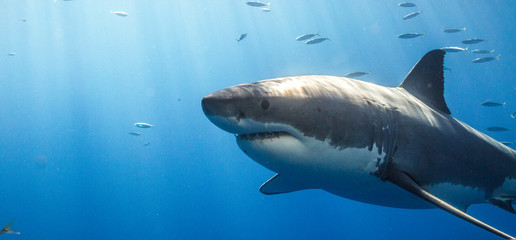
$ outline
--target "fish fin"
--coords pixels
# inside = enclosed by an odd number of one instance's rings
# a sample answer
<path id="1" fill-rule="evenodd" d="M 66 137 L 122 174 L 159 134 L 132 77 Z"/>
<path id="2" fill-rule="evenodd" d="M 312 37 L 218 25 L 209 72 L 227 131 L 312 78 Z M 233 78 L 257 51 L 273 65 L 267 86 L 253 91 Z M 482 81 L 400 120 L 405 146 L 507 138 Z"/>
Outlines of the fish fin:
<path id="1" fill-rule="evenodd" d="M 269 195 L 276 194 L 287 193 L 312 188 L 305 185 L 295 181 L 290 178 L 285 177 L 279 174 L 277 174 L 271 178 L 261 185 L 260 190 L 263 194 Z"/>
<path id="2" fill-rule="evenodd" d="M 502 55 L 498 55 L 497 57 L 496 55 L 496 60 L 499 60 L 501 56 Z"/>
<path id="3" fill-rule="evenodd" d="M 6 227 L 5 226 L 1 232 L 6 232 L 7 234 L 10 230 L 10 228 L 15 219 L 13 218 Z"/>
<path id="4" fill-rule="evenodd" d="M 429 52 L 420 59 L 408 74 L 400 86 L 426 104 L 435 108 L 450 115 L 451 113 L 444 99 L 444 85 L 443 66 L 445 51 L 437 49 Z"/>
<path id="5" fill-rule="evenodd" d="M 454 215 L 483 229 L 495 234 L 503 238 L 508 239 L 513 239 L 515 238 L 483 222 L 456 208 L 450 204 L 437 197 L 423 189 L 418 183 L 407 174 L 400 170 L 395 168 L 391 168 L 386 179 L 393 183 L 413 194 L 445 211 Z"/>
<path id="6" fill-rule="evenodd" d="M 465 27 L 464 26 L 463 31 L 466 31 L 467 28 Z"/>
<path id="7" fill-rule="evenodd" d="M 516 214 L 516 212 L 512 206 L 512 203 L 513 199 L 507 199 L 491 198 L 490 200 L 489 198 L 489 203 L 509 212 L 513 214 Z"/>

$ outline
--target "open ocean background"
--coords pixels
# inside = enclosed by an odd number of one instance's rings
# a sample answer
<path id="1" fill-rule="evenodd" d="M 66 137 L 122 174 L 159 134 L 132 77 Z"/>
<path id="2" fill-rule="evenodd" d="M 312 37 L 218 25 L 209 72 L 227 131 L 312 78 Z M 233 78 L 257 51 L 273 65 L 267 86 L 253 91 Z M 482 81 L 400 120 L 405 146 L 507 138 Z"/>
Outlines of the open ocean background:
<path id="1" fill-rule="evenodd" d="M 338 197 L 320 190 L 309 190 L 273 196 L 262 195 L 257 188 L 275 174 L 249 159 L 236 145 L 234 136 L 217 128 L 204 116 L 200 104 L 202 97 L 212 92 L 232 85 L 285 76 L 315 74 L 342 76 L 353 71 L 372 72 L 359 79 L 387 86 L 397 86 L 416 62 L 429 50 L 449 46 L 467 47 L 461 41 L 470 38 L 488 38 L 486 42 L 470 46 L 470 48 L 495 49 L 493 56 L 501 55 L 500 60 L 477 64 L 470 62 L 479 55 L 468 52 L 446 53 L 445 64 L 452 71 L 445 71 L 445 98 L 455 117 L 484 132 L 487 127 L 496 126 L 516 128 L 516 120 L 509 116 L 516 108 L 516 1 L 413 0 L 417 8 L 397 7 L 398 1 L 348 0 L 271 0 L 270 12 L 264 12 L 239 0 L 202 1 L 198 0 L 151 1 L 93 0 L 56 1 L 50 0 L 0 0 L 0 229 L 16 218 L 11 228 L 22 235 L 0 235 L 1 239 L 25 240 L 94 239 L 439 239 L 501 239 L 441 210 L 406 210 L 370 205 Z M 470 206 L 468 213 L 505 232 L 516 236 L 516 216 L 494 206 L 486 204 Z M 332 39 L 312 46 L 294 40 L 300 34 L 316 33 Z M 500 141 L 516 141 L 515 131 L 486 133 Z M 413 39 L 398 39 L 397 34 L 420 31 L 426 35 Z M 487 100 L 507 103 L 505 107 L 487 108 L 479 104 Z M 410 20 L 402 20 L 402 15 L 421 10 L 422 14 Z M 446 34 L 442 29 L 468 27 L 464 32 Z M 132 125 L 136 122 L 149 122 L 154 128 L 140 129 Z M 125 11 L 128 17 L 116 16 L 109 11 Z M 243 32 L 249 35 L 239 43 L 235 40 Z M 142 132 L 141 136 L 128 135 L 134 131 Z"/>

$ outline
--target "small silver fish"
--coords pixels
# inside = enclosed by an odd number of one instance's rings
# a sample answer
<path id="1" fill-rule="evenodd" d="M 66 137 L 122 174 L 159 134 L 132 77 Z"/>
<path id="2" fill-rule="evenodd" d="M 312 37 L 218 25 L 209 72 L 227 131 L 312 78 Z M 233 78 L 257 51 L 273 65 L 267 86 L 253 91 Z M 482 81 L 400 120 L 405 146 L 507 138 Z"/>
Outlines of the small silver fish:
<path id="1" fill-rule="evenodd" d="M 487 57 L 477 58 L 472 61 L 474 63 L 482 63 L 500 59 L 500 55 L 499 55 L 495 57 Z"/>
<path id="2" fill-rule="evenodd" d="M 490 107 L 494 107 L 505 106 L 506 104 L 506 102 L 501 103 L 495 102 L 487 101 L 480 104 L 483 106 Z"/>
<path id="3" fill-rule="evenodd" d="M 270 12 L 271 11 L 270 8 L 261 8 L 260 10 L 264 12 Z"/>
<path id="4" fill-rule="evenodd" d="M 330 38 L 314 38 L 316 39 L 311 39 L 305 42 L 305 44 L 315 44 L 320 43 L 327 40 L 330 40 Z"/>
<path id="5" fill-rule="evenodd" d="M 11 56 L 16 56 L 16 53 L 12 52 L 11 52 L 6 55 L 13 57 Z"/>
<path id="6" fill-rule="evenodd" d="M 128 134 L 135 136 L 139 136 L 142 134 L 138 132 L 129 132 Z"/>
<path id="7" fill-rule="evenodd" d="M 250 1 L 246 2 L 247 5 L 255 7 L 267 7 L 267 9 L 270 5 L 270 3 L 264 3 L 257 1 Z"/>
<path id="8" fill-rule="evenodd" d="M 239 42 L 247 37 L 247 33 L 245 33 L 241 34 L 238 38 L 237 40 L 236 38 L 237 42 Z"/>
<path id="9" fill-rule="evenodd" d="M 141 128 L 149 128 L 153 127 L 153 125 L 146 123 L 135 123 L 134 126 Z"/>
<path id="10" fill-rule="evenodd" d="M 503 127 L 493 126 L 495 127 L 490 127 L 486 128 L 486 130 L 494 132 L 499 132 L 512 131 L 512 129 L 508 129 Z"/>
<path id="11" fill-rule="evenodd" d="M 400 34 L 396 37 L 403 39 L 408 39 L 417 37 L 422 36 L 425 34 L 423 33 L 403 33 L 405 34 Z"/>
<path id="12" fill-rule="evenodd" d="M 407 20 L 413 18 L 422 13 L 422 11 L 418 11 L 420 12 L 413 12 L 406 15 L 402 17 L 403 20 Z"/>
<path id="13" fill-rule="evenodd" d="M 463 31 L 466 31 L 466 27 L 465 27 L 461 29 L 457 28 L 454 28 L 444 29 L 443 32 L 448 33 L 455 33 Z"/>
<path id="14" fill-rule="evenodd" d="M 301 35 L 296 38 L 296 41 L 303 41 L 314 37 L 315 36 L 319 36 L 319 34 L 317 33 L 313 34 L 307 34 Z"/>
<path id="15" fill-rule="evenodd" d="M 444 48 L 439 48 L 442 50 L 446 52 L 457 52 L 466 51 L 467 53 L 468 49 L 468 48 L 452 47 L 442 47 Z"/>
<path id="16" fill-rule="evenodd" d="M 472 39 L 463 40 L 462 43 L 465 44 L 474 44 L 479 43 L 485 41 L 487 41 L 487 39 L 472 38 Z"/>
<path id="17" fill-rule="evenodd" d="M 475 49 L 471 51 L 472 53 L 481 54 L 489 54 L 494 52 L 496 50 L 492 49 L 494 50 L 477 49 Z"/>
<path id="18" fill-rule="evenodd" d="M 401 2 L 403 3 L 399 3 L 398 6 L 403 7 L 416 7 L 416 4 L 408 2 Z"/>
<path id="19" fill-rule="evenodd" d="M 516 119 L 516 112 L 514 112 L 510 114 L 511 118 Z"/>
<path id="20" fill-rule="evenodd" d="M 120 11 L 112 11 L 109 13 L 122 17 L 127 17 L 128 15 L 128 13 Z"/>
<path id="21" fill-rule="evenodd" d="M 150 145 L 150 142 L 146 142 L 143 146 L 145 147 Z"/>
<path id="22" fill-rule="evenodd" d="M 359 77 L 365 75 L 370 74 L 370 72 L 351 72 L 353 73 L 349 73 L 345 75 L 343 76 L 349 78 Z"/>

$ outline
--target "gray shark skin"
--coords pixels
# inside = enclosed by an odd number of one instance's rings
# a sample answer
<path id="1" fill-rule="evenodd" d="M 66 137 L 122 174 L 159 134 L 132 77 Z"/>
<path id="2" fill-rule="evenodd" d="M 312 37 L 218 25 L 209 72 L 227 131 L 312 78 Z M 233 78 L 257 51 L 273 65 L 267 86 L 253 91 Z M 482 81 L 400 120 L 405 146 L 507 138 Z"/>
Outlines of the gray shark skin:
<path id="1" fill-rule="evenodd" d="M 272 79 L 230 87 L 210 94 L 203 98 L 202 107 L 207 118 L 218 127 L 236 136 L 238 146 L 252 159 L 277 174 L 261 186 L 260 191 L 265 194 L 277 194 L 306 189 L 321 189 L 345 198 L 377 205 L 402 208 L 428 208 L 437 207 L 508 240 L 512 237 L 466 214 L 466 209 L 472 204 L 489 203 L 515 214 L 512 203 L 516 196 L 516 152 L 510 148 L 452 117 L 444 99 L 443 61 L 445 52 L 441 50 L 433 50 L 426 54 L 413 68 L 399 87 L 390 88 L 348 78 L 328 76 L 301 76 Z"/>

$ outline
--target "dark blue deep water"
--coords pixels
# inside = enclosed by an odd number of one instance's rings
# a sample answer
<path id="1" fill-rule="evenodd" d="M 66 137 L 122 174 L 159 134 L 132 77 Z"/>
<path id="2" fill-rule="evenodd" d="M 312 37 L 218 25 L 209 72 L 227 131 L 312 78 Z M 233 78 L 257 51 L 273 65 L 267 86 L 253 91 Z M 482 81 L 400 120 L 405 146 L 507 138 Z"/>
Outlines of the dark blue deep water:
<path id="1" fill-rule="evenodd" d="M 469 52 L 447 53 L 444 64 L 453 70 L 445 72 L 445 98 L 455 117 L 501 141 L 515 141 L 514 132 L 488 132 L 484 129 L 491 126 L 514 128 L 516 124 L 510 115 L 516 108 L 516 44 L 516 1 L 495 1 L 415 0 L 416 8 L 402 8 L 393 0 L 372 1 L 328 0 L 271 0 L 270 12 L 264 12 L 239 0 L 202 1 L 172 0 L 141 1 L 103 0 L 33 0 L 0 0 L 0 224 L 2 229 L 14 217 L 13 230 L 20 231 L 21 235 L 0 235 L 1 239 L 270 239 L 500 239 L 441 210 L 406 210 L 370 205 L 338 197 L 320 190 L 308 190 L 287 194 L 268 196 L 259 193 L 258 186 L 275 174 L 249 159 L 236 145 L 234 136 L 219 129 L 206 119 L 199 102 L 207 94 L 232 85 L 285 76 L 315 74 L 342 76 L 353 71 L 372 72 L 359 79 L 387 86 L 397 86 L 416 62 L 429 50 L 447 46 L 467 47 L 460 41 L 470 38 L 488 39 L 469 48 L 496 49 L 492 56 L 502 55 L 499 60 L 476 64 L 471 61 L 479 55 Z M 468 213 L 510 234 L 516 235 L 516 216 L 493 206 L 486 204 L 470 206 Z M 332 39 L 312 46 L 294 40 L 299 34 L 316 33 Z M 397 34 L 417 31 L 426 35 L 411 39 L 398 39 Z M 507 103 L 505 107 L 487 108 L 479 104 L 487 100 Z M 410 20 L 402 20 L 402 15 L 421 10 L 422 14 Z M 140 129 L 132 126 L 136 122 L 152 123 L 154 128 Z M 442 29 L 467 27 L 463 32 L 447 34 Z M 114 15 L 111 11 L 128 12 L 127 18 Z M 237 43 L 236 38 L 246 32 L 248 37 Z M 142 132 L 141 136 L 128 135 L 134 131 Z"/>

